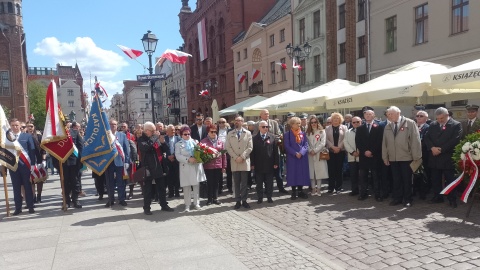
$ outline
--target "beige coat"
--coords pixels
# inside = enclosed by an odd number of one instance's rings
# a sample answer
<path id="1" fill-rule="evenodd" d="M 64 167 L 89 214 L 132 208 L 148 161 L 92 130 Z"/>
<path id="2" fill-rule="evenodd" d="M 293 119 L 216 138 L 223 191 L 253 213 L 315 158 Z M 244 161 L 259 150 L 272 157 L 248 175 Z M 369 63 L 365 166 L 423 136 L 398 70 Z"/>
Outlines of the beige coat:
<path id="1" fill-rule="evenodd" d="M 326 132 L 326 146 L 329 150 L 333 145 L 334 147 L 333 130 L 333 129 L 331 125 L 329 126 L 327 126 L 325 130 Z M 340 125 L 339 128 L 339 134 L 338 147 L 342 149 L 340 150 L 345 150 L 344 145 L 344 137 L 347 131 L 347 127 L 344 125 Z"/>
<path id="2" fill-rule="evenodd" d="M 395 137 L 393 131 L 394 128 L 393 123 L 388 123 L 385 127 L 383 135 L 382 150 L 382 158 L 384 162 L 388 161 L 392 162 L 401 161 L 410 161 L 422 158 L 422 153 L 421 142 L 418 127 L 414 121 L 403 116 L 401 116 L 398 126 L 398 130 Z"/>
<path id="3" fill-rule="evenodd" d="M 312 134 L 307 135 L 308 143 L 308 151 L 309 151 L 308 155 L 309 169 L 310 179 L 314 179 L 318 180 L 323 179 L 328 179 L 328 168 L 326 160 L 319 160 L 320 151 L 325 150 L 326 140 L 326 134 L 325 130 L 317 130 Z M 315 151 L 315 155 L 310 155 L 310 151 Z"/>
<path id="4" fill-rule="evenodd" d="M 240 139 L 238 139 L 237 135 L 237 131 L 238 130 L 234 129 L 228 133 L 226 139 L 225 148 L 230 156 L 231 168 L 231 172 L 240 171 L 250 171 L 250 154 L 253 149 L 252 136 L 250 132 L 246 129 L 242 128 Z M 236 163 L 236 158 L 240 156 L 244 161 L 240 163 Z"/>
<path id="5" fill-rule="evenodd" d="M 179 166 L 180 186 L 183 187 L 198 185 L 200 181 L 201 182 L 206 181 L 206 178 L 204 173 L 203 164 L 199 163 L 188 163 L 188 159 L 192 156 L 186 149 L 183 140 L 181 140 L 175 144 L 175 158 L 179 161 Z"/>
<path id="6" fill-rule="evenodd" d="M 348 130 L 345 136 L 344 142 L 344 146 L 347 153 L 348 158 L 348 162 L 359 162 L 359 157 L 356 157 L 350 154 L 351 153 L 359 150 L 358 149 L 356 146 L 356 140 L 355 142 L 356 134 L 356 130 L 355 132 L 353 128 Z"/>

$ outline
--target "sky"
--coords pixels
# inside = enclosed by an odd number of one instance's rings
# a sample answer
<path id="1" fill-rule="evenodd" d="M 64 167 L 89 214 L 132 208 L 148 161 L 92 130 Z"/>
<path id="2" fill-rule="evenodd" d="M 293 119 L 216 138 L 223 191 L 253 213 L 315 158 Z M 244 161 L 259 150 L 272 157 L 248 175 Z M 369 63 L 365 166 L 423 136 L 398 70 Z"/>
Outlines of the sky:
<path id="1" fill-rule="evenodd" d="M 137 58 L 138 62 L 129 58 L 115 45 L 121 45 L 137 50 L 144 51 L 141 39 L 148 29 L 155 34 L 159 40 L 153 57 L 161 55 L 165 49 L 176 49 L 184 43 L 179 31 L 179 20 L 178 15 L 182 5 L 181 0 L 145 0 L 129 1 L 107 0 L 83 0 L 79 1 L 63 0 L 24 0 L 22 4 L 23 24 L 26 35 L 27 55 L 29 67 L 56 67 L 57 63 L 67 66 L 73 66 L 77 63 L 84 79 L 84 89 L 88 94 L 91 88 L 90 77 L 93 83 L 95 75 L 111 97 L 116 93 L 121 93 L 123 86 L 123 80 L 136 80 L 136 75 L 149 73 L 143 66 L 148 67 L 148 57 L 146 53 Z"/>

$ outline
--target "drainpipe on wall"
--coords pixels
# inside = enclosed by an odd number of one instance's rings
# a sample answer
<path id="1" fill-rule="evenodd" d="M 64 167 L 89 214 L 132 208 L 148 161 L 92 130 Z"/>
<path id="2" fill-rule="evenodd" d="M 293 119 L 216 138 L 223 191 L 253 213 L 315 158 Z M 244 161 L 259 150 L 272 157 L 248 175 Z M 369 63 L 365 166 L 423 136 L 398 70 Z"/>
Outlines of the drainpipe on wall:
<path id="1" fill-rule="evenodd" d="M 371 48 L 370 29 L 370 0 L 367 0 L 366 3 L 366 9 L 367 11 L 366 20 L 367 40 L 368 47 L 367 64 L 367 77 L 369 81 L 371 79 L 370 75 L 371 67 Z"/>

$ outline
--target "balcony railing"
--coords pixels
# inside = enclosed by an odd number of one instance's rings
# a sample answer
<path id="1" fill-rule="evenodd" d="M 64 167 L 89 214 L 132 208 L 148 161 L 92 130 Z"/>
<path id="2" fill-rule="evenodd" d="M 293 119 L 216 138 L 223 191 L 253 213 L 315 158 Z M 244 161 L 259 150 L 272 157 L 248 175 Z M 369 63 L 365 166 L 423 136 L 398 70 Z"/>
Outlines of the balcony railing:
<path id="1" fill-rule="evenodd" d="M 263 94 L 263 80 L 260 81 L 256 82 L 255 82 L 250 86 L 249 87 L 249 95 Z"/>

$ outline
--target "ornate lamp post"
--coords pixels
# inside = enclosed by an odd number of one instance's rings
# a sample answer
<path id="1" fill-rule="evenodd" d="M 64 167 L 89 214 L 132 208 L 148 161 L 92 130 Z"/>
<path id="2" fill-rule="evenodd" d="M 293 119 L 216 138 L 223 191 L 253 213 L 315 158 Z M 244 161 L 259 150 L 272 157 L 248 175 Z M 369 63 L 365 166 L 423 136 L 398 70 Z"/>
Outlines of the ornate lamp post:
<path id="1" fill-rule="evenodd" d="M 289 43 L 286 47 L 286 52 L 290 59 L 294 59 L 297 64 L 301 61 L 308 58 L 311 52 L 311 46 L 307 41 L 302 47 L 303 47 L 303 49 L 298 46 L 294 47 Z M 301 84 L 299 80 L 299 91 L 300 91 Z M 292 67 L 292 72 L 294 72 L 294 70 Z M 299 79 L 300 79 L 300 73 L 299 75 Z M 294 85 L 293 83 L 293 87 L 294 89 Z"/>
<path id="2" fill-rule="evenodd" d="M 142 39 L 141 39 L 143 44 L 144 50 L 147 54 L 149 59 L 149 74 L 152 75 L 153 73 L 152 60 L 152 56 L 156 49 L 157 44 L 158 40 L 155 35 L 150 30 L 145 34 L 144 35 Z M 150 84 L 151 90 L 152 112 L 152 120 L 154 124 L 155 122 L 155 109 L 154 103 L 155 105 L 154 90 L 154 85 L 155 81 L 151 79 Z"/>

